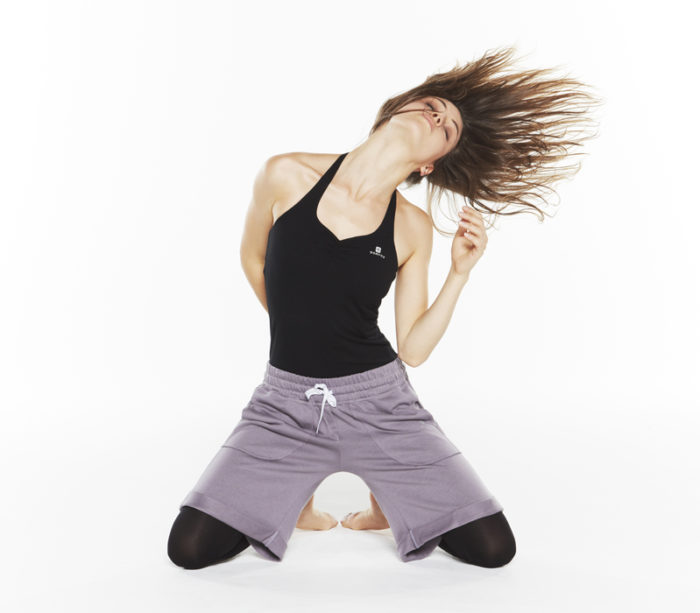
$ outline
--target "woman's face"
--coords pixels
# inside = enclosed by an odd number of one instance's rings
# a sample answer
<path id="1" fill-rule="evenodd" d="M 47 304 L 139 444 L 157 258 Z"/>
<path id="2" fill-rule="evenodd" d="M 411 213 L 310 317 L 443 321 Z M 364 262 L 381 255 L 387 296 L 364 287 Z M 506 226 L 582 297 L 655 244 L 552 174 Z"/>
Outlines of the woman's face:
<path id="1" fill-rule="evenodd" d="M 395 127 L 401 126 L 406 129 L 410 140 L 419 154 L 420 161 L 428 165 L 448 153 L 457 145 L 462 134 L 463 126 L 460 114 L 456 106 L 444 98 L 436 96 L 426 96 L 402 106 L 389 120 Z"/>

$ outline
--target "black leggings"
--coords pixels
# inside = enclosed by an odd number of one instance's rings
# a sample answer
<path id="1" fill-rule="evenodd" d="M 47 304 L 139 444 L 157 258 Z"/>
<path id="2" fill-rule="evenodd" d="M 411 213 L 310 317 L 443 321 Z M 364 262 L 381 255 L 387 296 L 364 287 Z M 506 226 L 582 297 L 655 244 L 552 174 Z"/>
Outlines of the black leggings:
<path id="1" fill-rule="evenodd" d="M 168 556 L 174 564 L 186 569 L 198 569 L 228 560 L 247 548 L 249 544 L 243 533 L 213 517 L 195 508 L 184 506 L 175 520 L 168 541 Z M 514 557 L 516 549 L 514 536 L 506 519 L 501 511 L 457 527 L 443 534 L 438 546 L 460 560 L 474 565 L 491 568 L 503 566 Z"/>

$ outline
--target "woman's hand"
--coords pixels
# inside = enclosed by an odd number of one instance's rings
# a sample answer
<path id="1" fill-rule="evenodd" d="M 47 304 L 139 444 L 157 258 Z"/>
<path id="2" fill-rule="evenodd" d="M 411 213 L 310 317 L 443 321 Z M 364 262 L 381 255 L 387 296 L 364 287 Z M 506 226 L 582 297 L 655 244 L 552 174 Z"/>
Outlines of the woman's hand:
<path id="1" fill-rule="evenodd" d="M 488 239 L 486 235 L 485 228 L 481 214 L 472 208 L 464 206 L 460 213 L 460 219 L 459 228 L 454 237 L 451 251 L 453 272 L 466 277 L 484 252 Z"/>

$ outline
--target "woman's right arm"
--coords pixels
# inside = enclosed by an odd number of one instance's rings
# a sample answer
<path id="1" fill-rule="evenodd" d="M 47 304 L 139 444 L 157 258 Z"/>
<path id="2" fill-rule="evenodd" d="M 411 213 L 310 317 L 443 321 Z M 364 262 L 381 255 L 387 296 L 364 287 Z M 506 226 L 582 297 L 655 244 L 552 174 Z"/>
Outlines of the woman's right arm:
<path id="1" fill-rule="evenodd" d="M 268 233 L 273 223 L 272 207 L 284 194 L 284 184 L 283 175 L 288 162 L 284 153 L 268 158 L 258 172 L 254 181 L 252 198 L 246 214 L 240 246 L 240 259 L 243 270 L 256 295 L 267 312 L 267 304 L 263 272 Z"/>

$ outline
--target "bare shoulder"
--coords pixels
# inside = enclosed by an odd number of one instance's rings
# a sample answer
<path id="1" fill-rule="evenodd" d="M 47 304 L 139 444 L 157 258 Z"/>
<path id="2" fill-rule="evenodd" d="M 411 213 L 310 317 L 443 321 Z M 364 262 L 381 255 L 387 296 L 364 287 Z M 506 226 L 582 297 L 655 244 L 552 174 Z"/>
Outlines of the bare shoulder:
<path id="1" fill-rule="evenodd" d="M 397 201 L 395 227 L 395 242 L 398 256 L 399 268 L 417 251 L 426 252 L 428 259 L 432 250 L 433 226 L 430 216 L 419 206 L 409 201 L 397 189 Z"/>
<path id="2" fill-rule="evenodd" d="M 273 220 L 275 220 L 295 204 L 302 195 L 307 192 L 314 185 L 340 154 L 313 153 L 293 151 L 276 154 L 268 158 L 265 163 L 263 172 L 269 185 L 274 185 L 275 196 L 273 208 Z"/>
<path id="3" fill-rule="evenodd" d="M 282 185 L 291 184 L 292 189 L 299 182 L 306 184 L 310 181 L 315 181 L 328 169 L 339 154 L 314 153 L 293 151 L 276 154 L 267 159 L 265 165 L 265 171 L 274 182 Z"/>

